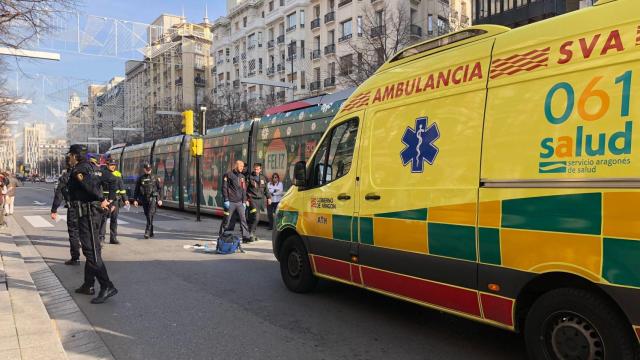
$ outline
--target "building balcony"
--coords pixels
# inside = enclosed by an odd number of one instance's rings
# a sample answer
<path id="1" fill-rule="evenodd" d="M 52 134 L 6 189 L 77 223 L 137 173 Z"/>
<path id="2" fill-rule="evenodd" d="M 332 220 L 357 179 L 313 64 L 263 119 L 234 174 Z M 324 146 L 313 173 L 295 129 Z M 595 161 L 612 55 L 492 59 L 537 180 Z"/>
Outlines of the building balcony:
<path id="1" fill-rule="evenodd" d="M 315 81 L 310 83 L 310 91 L 312 91 L 312 92 L 321 90 L 321 81 L 319 80 Z"/>
<path id="2" fill-rule="evenodd" d="M 273 76 L 275 72 L 275 67 L 273 66 L 267 68 L 266 72 L 268 76 Z"/>
<path id="3" fill-rule="evenodd" d="M 324 88 L 333 87 L 335 87 L 336 80 L 335 76 L 331 76 L 333 77 L 329 77 L 325 79 L 324 80 Z"/>
<path id="4" fill-rule="evenodd" d="M 336 50 L 336 48 L 335 44 L 328 44 L 330 45 L 326 45 L 324 49 L 324 54 L 327 55 L 331 54 L 335 54 Z"/>
<path id="5" fill-rule="evenodd" d="M 277 38 L 277 44 L 279 45 L 284 44 L 285 40 L 285 38 L 284 33 L 283 35 L 279 35 Z"/>
<path id="6" fill-rule="evenodd" d="M 240 80 L 238 79 L 234 80 L 233 81 L 233 87 L 235 88 L 239 88 L 240 86 Z"/>
<path id="7" fill-rule="evenodd" d="M 289 27 L 286 29 L 286 33 L 288 33 L 295 30 L 297 28 L 296 25 L 292 25 L 294 26 Z"/>
<path id="8" fill-rule="evenodd" d="M 285 64 L 279 64 L 278 63 L 277 68 L 278 73 L 282 73 L 284 72 L 286 68 Z"/>
<path id="9" fill-rule="evenodd" d="M 276 93 L 276 96 L 278 100 L 284 100 L 286 96 L 286 92 L 283 90 L 284 91 L 280 91 Z"/>
<path id="10" fill-rule="evenodd" d="M 347 34 L 343 36 L 338 39 L 338 42 L 343 42 L 348 40 L 352 38 L 352 34 Z"/>
<path id="11" fill-rule="evenodd" d="M 246 53 L 242 53 L 240 57 L 242 61 L 243 60 L 246 60 Z"/>
<path id="12" fill-rule="evenodd" d="M 222 65 L 224 63 L 224 59 L 218 59 L 216 63 L 218 65 Z"/>
<path id="13" fill-rule="evenodd" d="M 422 29 L 421 27 L 417 25 L 411 24 L 410 27 L 410 36 L 417 38 L 422 38 Z"/>
<path id="14" fill-rule="evenodd" d="M 293 53 L 295 54 L 292 54 L 287 57 L 287 61 L 290 62 L 296 60 L 297 56 L 297 54 Z"/>
<path id="15" fill-rule="evenodd" d="M 234 56 L 232 60 L 233 64 L 238 64 L 239 60 L 239 56 Z"/>
<path id="16" fill-rule="evenodd" d="M 324 19 L 324 23 L 327 24 L 335 21 L 335 11 L 328 12 L 330 13 L 325 14 Z"/>
<path id="17" fill-rule="evenodd" d="M 312 20 L 310 24 L 310 26 L 311 30 L 312 30 L 316 29 L 320 27 L 320 18 L 315 18 L 317 19 Z"/>
<path id="18" fill-rule="evenodd" d="M 272 39 L 267 42 L 267 48 L 269 49 L 273 49 L 275 45 L 275 40 Z"/>
<path id="19" fill-rule="evenodd" d="M 248 50 L 252 50 L 256 48 L 256 44 L 254 43 L 255 44 L 250 44 L 247 48 Z"/>
<path id="20" fill-rule="evenodd" d="M 254 77 L 256 75 L 256 71 L 254 70 L 250 71 L 249 71 L 247 75 L 247 77 Z"/>
<path id="21" fill-rule="evenodd" d="M 343 0 L 339 2 L 338 5 L 339 8 L 348 4 L 352 2 L 354 0 Z"/>
<path id="22" fill-rule="evenodd" d="M 311 52 L 311 59 L 314 60 L 319 60 L 321 56 L 322 51 L 320 49 L 316 49 Z"/>
<path id="23" fill-rule="evenodd" d="M 201 87 L 205 87 L 206 85 L 206 80 L 204 78 L 196 77 L 194 80 L 195 86 Z"/>
<path id="24" fill-rule="evenodd" d="M 383 25 L 379 25 L 381 26 L 372 27 L 370 31 L 371 33 L 371 37 L 377 37 L 382 36 L 385 32 L 385 26 Z"/>

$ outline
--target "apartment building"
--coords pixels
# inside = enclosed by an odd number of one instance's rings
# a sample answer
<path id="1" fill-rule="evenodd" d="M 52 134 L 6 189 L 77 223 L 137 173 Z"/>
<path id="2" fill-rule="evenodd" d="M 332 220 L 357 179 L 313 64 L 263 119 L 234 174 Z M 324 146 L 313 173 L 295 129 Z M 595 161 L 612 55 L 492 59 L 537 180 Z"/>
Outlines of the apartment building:
<path id="1" fill-rule="evenodd" d="M 47 134 L 47 125 L 40 123 L 36 123 L 32 124 L 25 124 L 24 131 L 24 140 L 23 144 L 24 148 L 24 155 L 23 164 L 31 166 L 31 171 L 36 173 L 39 172 L 40 156 L 40 145 L 45 143 Z"/>
<path id="2" fill-rule="evenodd" d="M 59 175 L 64 168 L 65 156 L 68 151 L 68 144 L 66 140 L 58 139 L 57 140 L 40 143 L 38 147 L 38 153 L 39 162 L 37 167 L 39 175 L 50 176 Z"/>
<path id="3" fill-rule="evenodd" d="M 146 121 L 146 117 L 149 113 L 149 104 L 147 96 L 148 92 L 147 88 L 149 83 L 148 79 L 147 62 L 131 60 L 126 62 L 125 67 L 125 71 L 124 102 L 125 106 L 124 113 L 124 127 L 131 129 L 140 129 L 124 132 L 122 140 L 114 141 L 114 143 L 126 142 L 129 143 L 138 143 L 143 141 L 143 131 Z"/>
<path id="4" fill-rule="evenodd" d="M 5 127 L 0 130 L 0 171 L 7 171 L 11 173 L 15 173 L 16 171 L 17 162 L 16 145 L 15 140 L 9 128 Z"/>
<path id="5" fill-rule="evenodd" d="M 496 24 L 503 25 L 514 28 L 525 25 L 593 5 L 597 0 L 473 0 L 473 24 Z"/>
<path id="6" fill-rule="evenodd" d="M 92 133 L 91 137 L 95 138 L 112 139 L 113 143 L 118 143 L 119 137 L 123 135 L 122 132 L 117 132 L 113 130 L 116 127 L 123 127 L 124 119 L 124 97 L 125 77 L 114 77 L 108 82 L 94 98 L 93 105 Z M 103 139 L 101 143 L 101 148 L 108 148 L 111 142 Z"/>
<path id="7" fill-rule="evenodd" d="M 212 95 L 213 104 L 228 104 L 230 98 L 247 101 L 260 100 L 270 104 L 298 99 L 325 92 L 333 92 L 354 85 L 353 73 L 363 61 L 361 52 L 355 49 L 365 49 L 372 38 L 384 36 L 391 32 L 406 28 L 406 36 L 403 45 L 444 34 L 470 25 L 471 13 L 470 0 L 229 0 L 227 15 L 215 20 L 211 26 L 213 37 L 212 56 L 215 62 Z M 399 29 L 391 29 L 391 24 L 396 24 Z"/>
<path id="8" fill-rule="evenodd" d="M 131 68 L 127 83 L 137 81 L 142 83 L 149 93 L 129 92 L 129 95 L 137 98 L 128 102 L 126 106 L 135 106 L 143 103 L 143 97 L 147 98 L 145 122 L 145 138 L 151 139 L 173 135 L 179 133 L 181 122 L 172 115 L 162 114 L 162 112 L 178 112 L 188 109 L 194 109 L 205 103 L 213 85 L 211 73 L 212 66 L 211 53 L 212 36 L 206 15 L 203 24 L 189 24 L 182 16 L 163 14 L 152 23 L 148 36 L 149 46 L 146 50 L 143 68 Z M 140 123 L 139 112 L 134 114 L 134 122 Z M 133 80 L 134 75 L 141 76 L 141 80 Z"/>

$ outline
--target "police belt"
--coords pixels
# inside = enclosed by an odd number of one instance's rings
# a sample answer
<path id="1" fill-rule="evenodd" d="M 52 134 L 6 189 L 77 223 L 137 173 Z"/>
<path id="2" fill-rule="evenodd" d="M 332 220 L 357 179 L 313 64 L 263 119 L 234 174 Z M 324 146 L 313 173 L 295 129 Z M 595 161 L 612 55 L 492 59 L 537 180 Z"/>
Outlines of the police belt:
<path id="1" fill-rule="evenodd" d="M 69 205 L 76 209 L 77 209 L 79 218 L 80 217 L 84 217 L 86 215 L 90 215 L 91 213 L 91 208 L 93 208 L 101 212 L 104 212 L 104 209 L 102 209 L 100 201 L 85 202 L 81 201 L 71 201 Z"/>

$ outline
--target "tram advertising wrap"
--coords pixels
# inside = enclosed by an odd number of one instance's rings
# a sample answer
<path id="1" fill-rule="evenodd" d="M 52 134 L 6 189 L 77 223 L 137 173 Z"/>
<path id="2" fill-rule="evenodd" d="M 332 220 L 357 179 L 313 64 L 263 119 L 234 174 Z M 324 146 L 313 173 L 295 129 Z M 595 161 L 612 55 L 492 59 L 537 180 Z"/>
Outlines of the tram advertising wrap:
<path id="1" fill-rule="evenodd" d="M 251 169 L 253 163 L 258 162 L 262 163 L 265 174 L 269 179 L 273 173 L 278 173 L 283 183 L 285 191 L 291 186 L 294 163 L 308 158 L 331 120 L 339 110 L 344 100 L 342 99 L 333 102 L 265 116 L 257 120 L 247 121 L 208 130 L 204 138 L 204 152 L 201 161 L 201 184 L 202 188 L 200 202 L 202 212 L 222 215 L 222 178 L 225 172 L 229 171 L 236 160 L 244 160 Z M 196 172 L 195 159 L 190 156 L 190 136 L 180 135 L 137 145 L 112 148 L 107 155 L 113 156 L 118 160 L 127 191 L 132 195 L 137 177 L 141 175 L 142 163 L 149 162 L 160 180 L 166 207 L 184 210 L 194 211 L 196 206 Z"/>

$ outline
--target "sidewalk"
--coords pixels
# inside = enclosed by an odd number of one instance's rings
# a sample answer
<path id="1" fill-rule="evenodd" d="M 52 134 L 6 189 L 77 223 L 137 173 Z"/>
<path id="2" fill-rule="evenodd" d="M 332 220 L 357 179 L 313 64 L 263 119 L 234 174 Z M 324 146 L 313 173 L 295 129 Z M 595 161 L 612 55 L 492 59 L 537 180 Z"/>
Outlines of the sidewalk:
<path id="1" fill-rule="evenodd" d="M 47 359 L 56 360 L 68 359 L 57 335 L 55 324 L 50 318 L 22 257 L 11 236 L 6 229 L 0 232 L 0 359 L 10 360 L 17 359 L 26 360 Z M 8 223 L 13 219 L 8 218 Z"/>

